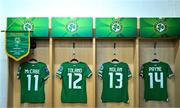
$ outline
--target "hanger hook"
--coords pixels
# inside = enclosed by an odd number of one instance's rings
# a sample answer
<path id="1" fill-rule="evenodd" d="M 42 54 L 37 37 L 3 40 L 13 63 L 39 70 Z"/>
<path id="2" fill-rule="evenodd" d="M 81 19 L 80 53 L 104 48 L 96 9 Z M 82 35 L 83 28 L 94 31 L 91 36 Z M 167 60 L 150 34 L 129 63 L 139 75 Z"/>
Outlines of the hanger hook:
<path id="1" fill-rule="evenodd" d="M 158 54 L 156 52 L 157 42 L 154 42 L 154 55 Z"/>
<path id="2" fill-rule="evenodd" d="M 116 55 L 116 43 L 114 41 L 114 45 L 113 49 L 114 47 L 113 51 L 113 55 Z"/>
<path id="3" fill-rule="evenodd" d="M 76 54 L 75 53 L 75 42 L 73 42 L 73 57 L 74 59 Z"/>

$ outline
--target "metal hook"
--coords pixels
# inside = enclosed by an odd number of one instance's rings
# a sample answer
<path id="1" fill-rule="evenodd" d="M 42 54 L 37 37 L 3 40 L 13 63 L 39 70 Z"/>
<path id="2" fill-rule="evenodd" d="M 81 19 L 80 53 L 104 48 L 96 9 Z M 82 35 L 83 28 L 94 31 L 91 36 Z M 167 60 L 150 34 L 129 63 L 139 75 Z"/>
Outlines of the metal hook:
<path id="1" fill-rule="evenodd" d="M 116 55 L 116 43 L 114 43 L 114 45 L 113 49 L 114 47 L 113 51 L 113 55 Z"/>
<path id="2" fill-rule="evenodd" d="M 157 43 L 158 42 L 154 42 L 154 55 L 157 55 L 156 51 Z"/>
<path id="3" fill-rule="evenodd" d="M 74 59 L 76 54 L 75 53 L 75 42 L 73 42 L 73 57 Z"/>

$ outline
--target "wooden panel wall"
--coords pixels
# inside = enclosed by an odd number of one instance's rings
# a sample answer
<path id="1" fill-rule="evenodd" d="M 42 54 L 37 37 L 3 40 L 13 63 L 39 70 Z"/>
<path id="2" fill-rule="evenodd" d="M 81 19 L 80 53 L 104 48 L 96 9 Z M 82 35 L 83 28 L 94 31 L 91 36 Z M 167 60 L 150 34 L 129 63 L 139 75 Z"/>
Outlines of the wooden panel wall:
<path id="1" fill-rule="evenodd" d="M 20 81 L 16 77 L 17 69 L 20 63 L 9 59 L 9 75 L 8 98 L 8 107 L 44 107 L 73 108 L 71 107 L 78 108 L 105 108 L 126 107 L 133 108 L 141 107 L 145 108 L 152 107 L 169 107 L 180 107 L 180 94 L 179 90 L 180 88 L 179 84 L 180 80 L 180 49 L 180 40 L 178 39 L 174 40 L 170 39 L 138 39 L 140 38 L 132 39 L 99 39 L 95 38 L 91 39 L 61 39 L 63 38 L 55 39 L 50 38 L 48 39 L 36 39 L 37 47 L 34 51 L 34 54 L 27 57 L 21 61 L 22 62 L 27 60 L 33 57 L 47 64 L 50 71 L 50 77 L 45 84 L 46 100 L 45 104 L 20 104 Z M 77 43 L 76 44 L 75 53 L 76 51 L 76 58 L 87 63 L 93 73 L 93 76 L 87 80 L 87 86 L 88 104 L 62 104 L 60 100 L 61 89 L 62 85 L 62 81 L 55 76 L 56 72 L 62 62 L 72 60 L 72 50 L 73 42 Z M 129 94 L 130 102 L 129 104 L 119 103 L 102 103 L 100 98 L 102 90 L 102 82 L 97 76 L 97 72 L 100 64 L 113 59 L 113 43 L 115 42 L 117 46 L 116 51 L 117 55 L 115 57 L 122 61 L 126 62 L 129 64 L 133 77 L 129 79 Z M 170 64 L 172 68 L 175 73 L 175 77 L 168 79 L 169 103 L 161 102 L 144 102 L 143 96 L 144 91 L 143 80 L 139 76 L 140 66 L 147 61 L 152 60 L 153 56 L 153 48 L 154 42 L 157 42 L 157 57 L 161 60 Z"/>

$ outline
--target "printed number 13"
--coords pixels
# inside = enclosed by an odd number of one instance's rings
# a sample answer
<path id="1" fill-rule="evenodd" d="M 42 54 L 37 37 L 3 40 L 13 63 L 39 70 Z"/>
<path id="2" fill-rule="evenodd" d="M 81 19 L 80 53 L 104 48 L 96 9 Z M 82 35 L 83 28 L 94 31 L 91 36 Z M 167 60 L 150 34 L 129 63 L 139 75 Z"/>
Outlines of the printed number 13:
<path id="1" fill-rule="evenodd" d="M 115 73 L 115 76 L 119 76 L 119 78 L 115 80 L 120 84 L 116 85 L 115 84 L 115 88 L 122 88 L 122 87 L 123 74 L 122 73 Z M 109 87 L 112 88 L 113 88 L 113 73 L 111 71 L 109 74 L 110 78 L 110 82 Z"/>

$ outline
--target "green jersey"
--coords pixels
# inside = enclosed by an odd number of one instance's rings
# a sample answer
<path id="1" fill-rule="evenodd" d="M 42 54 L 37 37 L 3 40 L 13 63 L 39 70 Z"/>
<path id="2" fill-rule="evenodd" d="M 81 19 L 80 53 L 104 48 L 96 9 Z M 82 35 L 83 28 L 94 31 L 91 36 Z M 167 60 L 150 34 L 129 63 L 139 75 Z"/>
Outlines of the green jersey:
<path id="1" fill-rule="evenodd" d="M 128 103 L 129 98 L 128 95 L 128 79 L 131 75 L 131 73 L 128 64 L 123 62 L 119 62 L 115 63 L 111 62 L 107 62 L 101 65 L 98 73 L 99 77 L 103 80 L 103 88 L 101 98 L 102 102 L 121 102 Z"/>
<path id="2" fill-rule="evenodd" d="M 45 102 L 45 98 L 44 85 L 45 81 L 49 76 L 49 72 L 47 67 L 46 64 L 45 64 L 41 62 L 32 63 L 28 62 L 23 62 L 25 63 L 20 64 L 17 74 L 17 78 L 20 79 L 21 91 L 21 103 L 26 103 L 24 102 L 33 103 L 43 103 Z"/>
<path id="3" fill-rule="evenodd" d="M 142 65 L 141 71 L 141 75 L 144 80 L 144 98 L 146 101 L 149 100 L 166 101 L 168 101 L 167 83 L 167 77 L 169 77 L 173 75 L 173 73 L 169 65 L 166 63 L 158 61 L 153 61 L 155 62 L 151 61 L 153 62 L 148 62 Z"/>
<path id="4" fill-rule="evenodd" d="M 89 68 L 86 63 L 80 62 L 75 63 L 71 62 L 63 62 L 58 70 L 56 75 L 60 78 L 62 78 L 62 87 L 61 98 L 61 102 L 66 103 L 87 103 L 86 85 L 86 78 L 91 76 L 92 73 L 91 72 Z"/>

